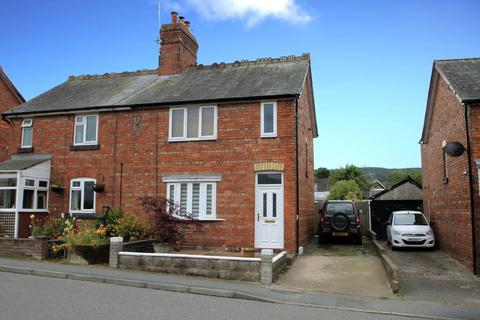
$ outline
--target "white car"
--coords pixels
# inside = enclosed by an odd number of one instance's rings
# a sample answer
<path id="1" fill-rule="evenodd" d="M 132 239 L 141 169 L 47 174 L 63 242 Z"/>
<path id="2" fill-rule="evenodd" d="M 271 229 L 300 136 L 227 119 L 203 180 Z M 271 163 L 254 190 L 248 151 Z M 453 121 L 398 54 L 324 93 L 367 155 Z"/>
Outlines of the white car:
<path id="1" fill-rule="evenodd" d="M 435 245 L 434 233 L 422 212 L 416 211 L 393 211 L 391 214 L 387 223 L 387 239 L 393 249 L 400 247 L 414 247 L 433 248 Z"/>

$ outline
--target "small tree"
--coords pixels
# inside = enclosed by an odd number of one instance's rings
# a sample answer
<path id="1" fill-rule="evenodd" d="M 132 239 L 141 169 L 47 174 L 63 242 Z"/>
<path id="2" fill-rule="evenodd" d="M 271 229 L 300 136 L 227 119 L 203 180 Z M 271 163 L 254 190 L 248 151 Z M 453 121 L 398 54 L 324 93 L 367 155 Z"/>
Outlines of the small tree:
<path id="1" fill-rule="evenodd" d="M 358 184 L 353 180 L 340 180 L 333 185 L 330 190 L 330 195 L 328 196 L 328 200 L 362 200 L 362 191 Z"/>
<path id="2" fill-rule="evenodd" d="M 324 167 L 320 167 L 316 169 L 315 169 L 314 173 L 315 177 L 320 178 L 328 178 L 330 175 L 330 170 Z"/>
<path id="3" fill-rule="evenodd" d="M 176 206 L 165 199 L 149 197 L 141 197 L 140 201 L 147 214 L 151 220 L 152 230 L 152 235 L 161 242 L 173 245 L 182 240 L 183 240 L 185 231 L 193 227 L 198 229 L 202 226 L 197 219 L 190 214 L 185 214 L 181 216 L 173 215 L 168 211 L 176 211 Z"/>
<path id="4" fill-rule="evenodd" d="M 354 180 L 363 193 L 364 192 L 370 189 L 371 183 L 370 181 L 362 170 L 354 165 L 350 165 L 346 164 L 345 168 L 336 169 L 331 171 L 330 178 L 330 183 L 333 187 L 337 181 Z"/>

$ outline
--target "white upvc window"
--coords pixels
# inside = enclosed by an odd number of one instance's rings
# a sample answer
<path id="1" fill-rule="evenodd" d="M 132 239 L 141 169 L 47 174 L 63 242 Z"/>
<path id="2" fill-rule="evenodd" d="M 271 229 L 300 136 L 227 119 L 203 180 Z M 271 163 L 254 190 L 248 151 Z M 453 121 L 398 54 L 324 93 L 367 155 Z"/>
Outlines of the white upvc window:
<path id="1" fill-rule="evenodd" d="M 17 182 L 17 175 L 2 175 L 0 178 L 0 209 L 3 211 L 14 211 L 16 207 Z"/>
<path id="2" fill-rule="evenodd" d="M 277 102 L 261 102 L 261 137 L 277 137 Z"/>
<path id="3" fill-rule="evenodd" d="M 23 183 L 22 189 L 22 209 L 30 211 L 46 211 L 48 208 L 48 187 L 49 183 L 48 180 L 43 179 L 39 179 L 26 177 L 22 179 Z"/>
<path id="4" fill-rule="evenodd" d="M 31 148 L 32 146 L 33 125 L 33 120 L 31 119 L 24 119 L 22 122 L 22 132 L 21 147 L 24 148 Z"/>
<path id="5" fill-rule="evenodd" d="M 95 209 L 96 197 L 95 193 L 94 188 L 96 181 L 95 179 L 87 178 L 77 178 L 71 180 L 70 187 L 70 213 L 95 213 Z"/>
<path id="6" fill-rule="evenodd" d="M 194 107 L 170 108 L 169 121 L 169 141 L 209 140 L 214 140 L 217 136 L 217 106 L 201 106 L 199 107 Z"/>
<path id="7" fill-rule="evenodd" d="M 98 143 L 98 115 L 97 114 L 93 115 L 79 115 L 75 117 L 74 140 L 74 145 L 94 145 Z"/>
<path id="8" fill-rule="evenodd" d="M 175 209 L 172 213 L 181 216 L 190 215 L 200 220 L 216 220 L 216 182 L 178 182 L 176 183 L 167 183 L 167 198 L 170 204 L 170 210 Z"/>

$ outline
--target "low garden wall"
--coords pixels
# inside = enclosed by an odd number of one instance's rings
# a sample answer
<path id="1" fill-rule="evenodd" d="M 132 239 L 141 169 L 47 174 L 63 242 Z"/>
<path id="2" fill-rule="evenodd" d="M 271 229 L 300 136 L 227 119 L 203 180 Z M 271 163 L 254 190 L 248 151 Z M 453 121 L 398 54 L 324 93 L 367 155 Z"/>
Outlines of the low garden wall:
<path id="1" fill-rule="evenodd" d="M 49 253 L 48 239 L 26 239 L 20 238 L 16 239 L 12 238 L 0 238 L 0 256 L 27 256 L 31 257 L 35 259 L 42 260 L 47 258 Z"/>
<path id="2" fill-rule="evenodd" d="M 280 273 L 284 270 L 287 263 L 287 256 L 285 251 L 275 256 L 272 250 L 262 250 L 261 258 L 254 258 L 223 256 L 212 256 L 183 254 L 161 253 L 138 252 L 126 251 L 131 246 L 129 242 L 124 244 L 121 237 L 111 238 L 110 249 L 110 266 L 116 268 L 129 269 L 187 275 L 201 276 L 221 279 L 257 282 L 268 285 L 278 278 Z"/>
<path id="3" fill-rule="evenodd" d="M 134 252 L 142 252 L 153 253 L 154 251 L 153 244 L 156 240 L 141 240 L 137 241 L 127 242 L 123 243 L 123 251 Z"/>

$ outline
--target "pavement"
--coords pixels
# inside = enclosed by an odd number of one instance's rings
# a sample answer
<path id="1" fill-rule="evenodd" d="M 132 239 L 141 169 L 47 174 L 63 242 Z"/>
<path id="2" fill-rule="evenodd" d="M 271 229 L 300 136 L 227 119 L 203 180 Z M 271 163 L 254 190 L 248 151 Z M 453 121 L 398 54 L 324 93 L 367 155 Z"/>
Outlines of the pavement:
<path id="1" fill-rule="evenodd" d="M 318 237 L 305 247 L 304 254 L 296 259 L 294 263 L 287 272 L 282 274 L 274 286 L 279 287 L 351 295 L 354 291 L 357 295 L 375 298 L 395 298 L 389 286 L 386 273 L 382 263 L 369 239 L 365 238 L 362 245 L 352 245 L 351 242 L 338 241 L 327 244 L 318 244 Z"/>
<path id="2" fill-rule="evenodd" d="M 433 319 L 479 319 L 480 308 L 467 306 L 430 303 L 422 303 L 392 299 L 377 299 L 365 297 L 298 290 L 289 290 L 272 287 L 265 287 L 252 283 L 219 280 L 154 273 L 112 269 L 107 267 L 81 266 L 26 260 L 0 258 L 0 272 L 16 273 L 29 276 L 33 275 L 59 279 L 67 279 L 59 281 L 69 281 L 73 280 L 103 283 L 110 285 L 115 285 L 203 295 L 216 297 L 240 299 L 281 304 L 367 313 L 374 315 L 397 316 Z M 0 289 L 4 285 L 0 281 Z"/>
<path id="3" fill-rule="evenodd" d="M 385 249 L 385 254 L 396 264 L 399 269 L 400 290 L 399 295 L 406 299 L 418 301 L 435 301 L 443 303 L 458 304 L 480 307 L 480 278 L 473 275 L 472 272 L 458 262 L 445 252 L 440 250 L 431 251 L 419 249 L 404 248 L 393 251 L 385 242 L 381 242 Z"/>

